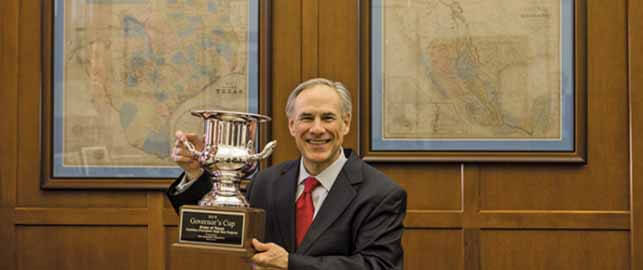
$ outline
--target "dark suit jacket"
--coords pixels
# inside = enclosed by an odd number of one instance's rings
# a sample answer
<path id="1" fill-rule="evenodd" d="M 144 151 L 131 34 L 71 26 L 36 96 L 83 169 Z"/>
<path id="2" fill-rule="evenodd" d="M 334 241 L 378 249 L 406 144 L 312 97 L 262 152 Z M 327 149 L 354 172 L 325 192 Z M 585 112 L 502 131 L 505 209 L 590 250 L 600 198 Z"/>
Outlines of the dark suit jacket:
<path id="1" fill-rule="evenodd" d="M 402 223 L 406 212 L 406 192 L 389 178 L 361 160 L 350 150 L 346 149 L 348 159 L 318 212 L 300 247 L 295 248 L 295 198 L 299 168 L 299 160 L 290 161 L 262 170 L 253 180 L 248 189 L 247 197 L 252 207 L 264 209 L 266 213 L 266 232 L 264 242 L 273 242 L 285 248 L 289 253 L 289 270 L 308 269 L 330 269 L 334 270 L 347 269 L 403 269 L 403 253 L 401 242 L 403 227 Z M 206 177 L 202 177 L 185 192 L 176 196 L 171 195 L 176 182 L 171 187 L 167 194 L 176 210 L 183 204 L 195 204 L 209 189 L 210 185 Z"/>

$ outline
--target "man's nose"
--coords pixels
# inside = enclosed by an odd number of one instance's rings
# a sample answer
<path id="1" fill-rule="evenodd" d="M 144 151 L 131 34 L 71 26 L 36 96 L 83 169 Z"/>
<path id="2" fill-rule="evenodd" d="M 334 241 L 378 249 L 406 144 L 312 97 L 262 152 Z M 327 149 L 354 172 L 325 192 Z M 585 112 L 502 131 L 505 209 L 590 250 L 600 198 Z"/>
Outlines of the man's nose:
<path id="1" fill-rule="evenodd" d="M 325 132 L 325 128 L 323 127 L 321 119 L 317 118 L 313 121 L 313 122 L 312 126 L 310 130 L 311 133 L 316 133 L 314 134 L 321 133 Z"/>

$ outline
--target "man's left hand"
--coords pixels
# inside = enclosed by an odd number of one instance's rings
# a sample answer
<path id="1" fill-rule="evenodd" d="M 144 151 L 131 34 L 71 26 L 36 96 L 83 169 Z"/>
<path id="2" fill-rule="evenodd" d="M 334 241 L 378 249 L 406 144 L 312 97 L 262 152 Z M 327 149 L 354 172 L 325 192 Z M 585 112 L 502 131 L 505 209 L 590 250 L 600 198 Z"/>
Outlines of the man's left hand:
<path id="1" fill-rule="evenodd" d="M 249 259 L 251 262 L 256 265 L 258 269 L 264 268 L 271 269 L 288 269 L 288 253 L 285 249 L 278 245 L 273 243 L 263 243 L 255 239 L 252 239 L 252 244 L 257 253 Z"/>

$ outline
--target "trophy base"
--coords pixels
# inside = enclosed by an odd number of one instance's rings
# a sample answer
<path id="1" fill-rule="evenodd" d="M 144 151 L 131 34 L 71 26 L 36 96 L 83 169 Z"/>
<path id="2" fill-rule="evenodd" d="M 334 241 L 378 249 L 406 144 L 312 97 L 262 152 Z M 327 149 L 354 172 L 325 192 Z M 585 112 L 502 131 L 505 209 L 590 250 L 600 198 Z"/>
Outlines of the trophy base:
<path id="1" fill-rule="evenodd" d="M 254 250 L 250 250 L 243 248 L 236 248 L 222 247 L 202 245 L 192 244 L 174 243 L 171 248 L 185 249 L 202 251 L 206 252 L 210 252 L 238 257 L 248 258 L 253 256 L 256 252 Z"/>
<path id="2" fill-rule="evenodd" d="M 255 251 L 250 241 L 254 238 L 262 241 L 264 236 L 265 222 L 265 210 L 254 208 L 203 207 L 205 206 L 186 205 L 181 207 L 180 212 L 179 235 L 178 243 L 173 244 L 173 247 L 184 248 L 189 248 L 220 253 L 225 253 L 231 255 L 247 257 L 254 255 Z"/>

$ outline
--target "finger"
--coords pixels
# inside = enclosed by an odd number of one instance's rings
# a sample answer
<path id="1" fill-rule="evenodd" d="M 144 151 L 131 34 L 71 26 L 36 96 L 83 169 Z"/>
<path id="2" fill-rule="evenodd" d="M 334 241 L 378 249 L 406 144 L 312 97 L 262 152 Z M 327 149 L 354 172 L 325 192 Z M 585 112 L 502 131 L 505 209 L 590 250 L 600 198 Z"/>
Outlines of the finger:
<path id="1" fill-rule="evenodd" d="M 183 133 L 184 136 L 189 139 L 192 140 L 194 139 L 197 140 L 199 139 L 199 135 L 198 135 L 195 133 Z"/>
<path id="2" fill-rule="evenodd" d="M 175 132 L 175 136 L 177 140 L 180 140 L 183 136 L 184 138 L 184 132 L 180 130 L 178 130 Z"/>
<path id="3" fill-rule="evenodd" d="M 267 251 L 270 247 L 270 245 L 269 244 L 265 244 L 261 242 L 254 238 L 252 240 L 252 244 L 255 249 L 256 250 L 260 252 Z"/>
<path id="4" fill-rule="evenodd" d="M 172 158 L 175 162 L 180 163 L 188 164 L 191 163 L 196 163 L 197 161 L 190 157 L 183 156 L 179 155 L 173 155 Z"/>
<path id="5" fill-rule="evenodd" d="M 176 148 L 172 151 L 171 158 L 173 158 L 171 159 L 177 163 L 188 164 L 191 166 L 198 166 L 199 164 L 198 162 L 190 152 L 182 149 Z"/>
<path id="6" fill-rule="evenodd" d="M 172 151 L 173 151 L 173 154 L 179 156 L 192 157 L 193 155 L 189 150 L 182 145 L 181 147 L 174 147 Z"/>
<path id="7" fill-rule="evenodd" d="M 195 133 L 183 133 L 185 140 L 187 140 L 195 145 L 198 149 L 202 148 L 202 147 L 204 143 L 202 136 L 199 135 Z"/>

